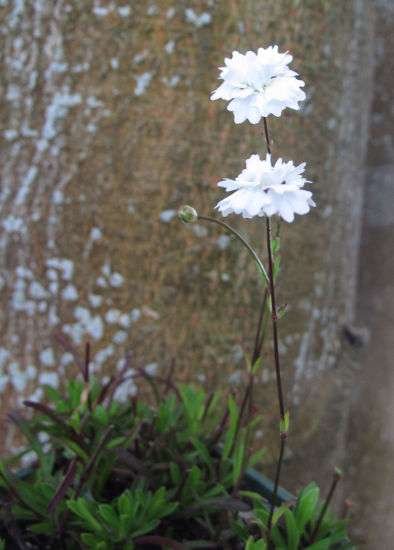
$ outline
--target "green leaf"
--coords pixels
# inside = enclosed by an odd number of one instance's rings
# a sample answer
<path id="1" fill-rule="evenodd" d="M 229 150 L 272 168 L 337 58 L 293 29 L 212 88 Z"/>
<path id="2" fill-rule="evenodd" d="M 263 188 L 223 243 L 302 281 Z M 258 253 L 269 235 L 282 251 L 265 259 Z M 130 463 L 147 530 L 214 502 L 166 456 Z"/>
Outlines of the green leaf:
<path id="1" fill-rule="evenodd" d="M 15 480 L 15 485 L 19 494 L 26 503 L 38 514 L 45 516 L 46 514 L 46 508 L 50 500 L 55 493 L 56 487 L 48 484 L 37 482 L 33 484 L 22 480 Z"/>
<path id="2" fill-rule="evenodd" d="M 92 415 L 94 419 L 98 420 L 101 424 L 106 425 L 108 425 L 109 421 L 109 415 L 105 407 L 101 404 L 98 404 L 94 409 Z"/>
<path id="3" fill-rule="evenodd" d="M 230 415 L 230 425 L 227 431 L 225 441 L 223 453 L 221 458 L 223 459 L 228 457 L 232 447 L 237 427 L 238 417 L 238 413 L 234 399 L 230 393 L 228 400 L 228 404 Z"/>
<path id="4" fill-rule="evenodd" d="M 292 501 L 288 501 L 281 504 L 281 505 L 276 511 L 273 515 L 272 522 L 273 525 L 277 525 L 276 524 L 282 515 L 284 515 L 286 510 L 292 505 Z"/>
<path id="5" fill-rule="evenodd" d="M 88 508 L 86 501 L 82 498 L 79 498 L 75 501 L 67 501 L 67 505 L 70 509 L 75 514 L 84 520 L 85 524 L 91 529 L 98 534 L 102 534 L 104 531 L 103 527 L 90 511 Z"/>
<path id="6" fill-rule="evenodd" d="M 285 414 L 283 419 L 280 419 L 280 430 L 281 434 L 286 434 L 288 433 L 290 417 L 290 410 L 288 409 Z"/>
<path id="7" fill-rule="evenodd" d="M 223 486 L 221 484 L 217 484 L 205 493 L 203 494 L 201 498 L 204 499 L 209 499 L 214 497 L 218 495 L 221 495 L 225 494 L 225 490 Z"/>
<path id="8" fill-rule="evenodd" d="M 71 406 L 69 402 L 63 398 L 57 390 L 50 386 L 46 385 L 44 387 L 46 393 L 53 401 L 56 407 L 56 411 L 59 412 L 68 412 L 71 410 Z"/>
<path id="9" fill-rule="evenodd" d="M 254 466 L 262 457 L 266 450 L 267 449 L 263 447 L 251 455 L 248 461 L 248 468 L 250 468 Z"/>
<path id="10" fill-rule="evenodd" d="M 330 541 L 329 539 L 326 539 L 319 541 L 309 546 L 305 547 L 305 549 L 303 550 L 329 550 L 330 548 Z"/>
<path id="11" fill-rule="evenodd" d="M 291 510 L 285 509 L 285 517 L 287 534 L 288 546 L 288 550 L 297 550 L 298 548 L 300 537 L 300 533 L 297 527 L 297 525 L 293 514 Z"/>
<path id="12" fill-rule="evenodd" d="M 235 447 L 233 461 L 233 473 L 232 471 L 233 479 L 233 484 L 236 485 L 242 472 L 243 463 L 245 450 L 245 432 L 241 431 L 239 434 L 237 442 Z"/>
<path id="13" fill-rule="evenodd" d="M 198 439 L 195 437 L 191 437 L 190 440 L 194 447 L 196 448 L 204 462 L 207 464 L 210 472 L 210 475 L 213 476 L 215 475 L 214 467 L 212 461 L 212 457 L 206 446 Z"/>
<path id="14" fill-rule="evenodd" d="M 275 254 L 279 248 L 280 242 L 280 238 L 278 237 L 276 237 L 272 239 L 271 244 L 271 249 L 272 255 L 276 255 Z"/>
<path id="15" fill-rule="evenodd" d="M 277 318 L 280 319 L 284 316 L 287 310 L 288 304 L 288 302 L 286 302 L 277 307 Z"/>
<path id="16" fill-rule="evenodd" d="M 318 501 L 319 495 L 319 489 L 313 482 L 300 492 L 297 501 L 296 506 L 295 517 L 298 528 L 301 534 L 302 534 L 307 523 L 312 519 L 315 508 Z"/>
<path id="17" fill-rule="evenodd" d="M 101 516 L 103 520 L 107 523 L 109 527 L 114 529 L 117 525 L 118 521 L 118 517 L 112 505 L 108 504 L 101 504 L 98 508 L 100 516 Z"/>
<path id="18" fill-rule="evenodd" d="M 159 525 L 160 521 L 156 519 L 155 519 L 147 522 L 146 522 L 144 526 L 142 526 L 131 533 L 133 538 L 146 534 L 152 531 Z"/>
<path id="19" fill-rule="evenodd" d="M 70 439 L 68 439 L 63 441 L 64 444 L 71 449 L 76 456 L 81 458 L 85 461 L 84 462 L 88 463 L 90 458 L 88 454 L 76 443 Z"/>
<path id="20" fill-rule="evenodd" d="M 263 539 L 259 539 L 255 541 L 252 536 L 249 536 L 245 546 L 245 550 L 266 550 L 267 548 L 266 543 Z"/>
<path id="21" fill-rule="evenodd" d="M 258 370 L 262 365 L 263 364 L 263 360 L 262 357 L 259 357 L 255 362 L 252 367 L 251 372 L 253 376 L 255 376 Z"/>
<path id="22" fill-rule="evenodd" d="M 53 532 L 53 528 L 51 522 L 47 521 L 43 521 L 30 526 L 29 527 L 29 531 L 33 531 L 33 532 L 38 534 L 45 533 L 50 534 Z"/>
<path id="23" fill-rule="evenodd" d="M 106 448 L 110 450 L 111 449 L 120 445 L 124 444 L 126 439 L 124 436 L 119 436 L 106 443 Z"/>
<path id="24" fill-rule="evenodd" d="M 178 465 L 174 462 L 170 462 L 170 474 L 172 483 L 176 486 L 181 482 L 182 476 L 181 471 Z"/>
<path id="25" fill-rule="evenodd" d="M 9 418 L 15 423 L 22 432 L 28 441 L 33 451 L 36 453 L 39 460 L 44 480 L 48 481 L 50 478 L 51 461 L 46 457 L 42 449 L 42 445 L 38 438 L 32 432 L 31 428 L 25 418 L 20 414 L 15 411 L 12 411 L 8 413 Z"/>
<path id="26" fill-rule="evenodd" d="M 132 506 L 131 502 L 132 498 L 131 493 L 128 489 L 122 493 L 118 499 L 118 506 L 119 514 L 129 516 L 133 515 L 132 512 Z"/>
<path id="27" fill-rule="evenodd" d="M 277 276 L 279 269 L 280 264 L 280 260 L 281 258 L 279 254 L 275 259 L 274 262 L 273 269 L 273 273 L 274 281 L 276 281 Z"/>
<path id="28" fill-rule="evenodd" d="M 265 270 L 262 265 L 262 263 L 260 266 L 259 262 L 255 261 L 257 267 L 259 272 L 263 279 L 266 286 L 269 287 L 269 283 L 270 284 L 268 276 Z"/>
<path id="29" fill-rule="evenodd" d="M 103 541 L 99 542 L 96 536 L 90 533 L 83 533 L 81 536 L 82 542 L 87 545 L 91 548 L 93 548 L 96 550 L 100 549 L 101 550 L 107 550 L 108 547 L 106 542 Z"/>
<path id="30" fill-rule="evenodd" d="M 273 526 L 271 533 L 271 538 L 275 544 L 275 546 L 276 550 L 279 550 L 280 548 L 287 549 L 287 545 L 286 542 L 282 536 L 277 526 Z"/>
<path id="31" fill-rule="evenodd" d="M 242 496 L 244 496 L 253 500 L 258 500 L 262 502 L 264 501 L 264 497 L 260 494 L 256 492 L 244 490 L 242 490 L 238 493 Z"/>

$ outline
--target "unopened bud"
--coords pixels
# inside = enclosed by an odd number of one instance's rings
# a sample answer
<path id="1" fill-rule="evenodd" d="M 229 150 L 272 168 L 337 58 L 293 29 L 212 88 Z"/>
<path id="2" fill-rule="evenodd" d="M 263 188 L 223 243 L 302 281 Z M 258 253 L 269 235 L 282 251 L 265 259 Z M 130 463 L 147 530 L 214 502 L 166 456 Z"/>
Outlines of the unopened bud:
<path id="1" fill-rule="evenodd" d="M 198 218 L 198 214 L 197 212 L 192 206 L 188 205 L 182 205 L 178 211 L 177 214 L 180 219 L 185 223 L 194 223 L 196 222 Z"/>
<path id="2" fill-rule="evenodd" d="M 335 466 L 334 471 L 333 477 L 336 482 L 337 482 L 341 479 L 342 475 L 343 475 L 341 470 L 337 467 L 336 468 Z"/>

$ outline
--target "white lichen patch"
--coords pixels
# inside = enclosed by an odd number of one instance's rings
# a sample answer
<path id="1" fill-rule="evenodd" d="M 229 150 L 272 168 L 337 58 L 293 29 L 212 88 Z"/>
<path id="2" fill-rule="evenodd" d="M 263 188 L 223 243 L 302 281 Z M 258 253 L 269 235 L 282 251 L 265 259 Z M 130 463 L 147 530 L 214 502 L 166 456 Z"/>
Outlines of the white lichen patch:
<path id="1" fill-rule="evenodd" d="M 164 85 L 171 88 L 175 87 L 180 81 L 180 77 L 177 75 L 172 75 L 174 76 L 170 77 L 163 76 L 162 79 L 161 79 Z"/>
<path id="2" fill-rule="evenodd" d="M 97 352 L 94 358 L 94 361 L 99 364 L 101 364 L 105 362 L 105 361 L 113 356 L 115 352 L 115 347 L 111 344 L 108 345 L 108 346 L 102 349 Z"/>
<path id="3" fill-rule="evenodd" d="M 120 330 L 116 332 L 113 337 L 112 340 L 115 344 L 121 344 L 125 342 L 127 340 L 128 336 L 127 332 Z"/>
<path id="4" fill-rule="evenodd" d="M 33 273 L 30 269 L 23 266 L 19 266 L 15 269 L 15 273 L 17 277 L 28 279 L 33 279 Z"/>
<path id="5" fill-rule="evenodd" d="M 43 371 L 45 372 L 40 373 L 38 380 L 39 384 L 42 385 L 46 385 L 50 386 L 54 388 L 58 388 L 59 386 L 59 376 L 57 372 L 53 372 Z"/>
<path id="6" fill-rule="evenodd" d="M 89 303 L 90 303 L 92 307 L 98 307 L 102 304 L 103 298 L 102 296 L 93 294 L 89 294 L 88 297 Z"/>
<path id="7" fill-rule="evenodd" d="M 37 368 L 35 365 L 31 365 L 31 364 L 27 366 L 25 370 L 26 376 L 28 379 L 29 380 L 34 380 L 37 376 Z"/>
<path id="8" fill-rule="evenodd" d="M 113 70 L 117 70 L 119 67 L 119 60 L 116 58 L 111 58 L 109 62 L 111 67 Z"/>
<path id="9" fill-rule="evenodd" d="M 21 185 L 19 189 L 15 200 L 15 204 L 20 205 L 24 204 L 25 202 L 31 186 L 35 179 L 38 173 L 38 169 L 37 166 L 31 166 L 21 181 Z"/>
<path id="10" fill-rule="evenodd" d="M 96 108 L 103 107 L 104 105 L 104 103 L 93 96 L 90 96 L 86 98 L 86 104 L 91 108 Z"/>
<path id="11" fill-rule="evenodd" d="M 170 40 L 165 46 L 164 48 L 167 53 L 170 54 L 174 52 L 175 48 L 175 42 L 174 40 Z"/>
<path id="12" fill-rule="evenodd" d="M 29 288 L 29 296 L 34 299 L 39 300 L 46 298 L 48 295 L 48 293 L 41 284 L 37 281 L 34 281 L 30 283 Z"/>
<path id="13" fill-rule="evenodd" d="M 199 15 L 196 14 L 192 8 L 187 8 L 185 11 L 186 21 L 193 24 L 198 28 L 200 28 L 211 23 L 212 21 L 212 17 L 210 13 L 206 12 L 204 12 Z"/>
<path id="14" fill-rule="evenodd" d="M 141 318 L 142 314 L 140 310 L 141 309 L 135 308 L 131 311 L 130 318 L 131 322 L 136 322 Z"/>
<path id="15" fill-rule="evenodd" d="M 158 363 L 154 362 L 153 362 L 146 365 L 145 370 L 146 373 L 152 376 L 156 375 L 158 371 L 159 365 L 158 367 Z"/>
<path id="16" fill-rule="evenodd" d="M 92 241 L 96 241 L 101 239 L 102 237 L 102 233 L 100 229 L 96 227 L 94 228 L 92 228 L 90 232 L 90 236 L 89 236 Z"/>
<path id="17" fill-rule="evenodd" d="M 95 340 L 100 340 L 104 334 L 104 325 L 102 319 L 99 315 L 92 315 L 88 309 L 81 306 L 77 306 L 74 311 L 74 317 L 78 320 L 73 324 L 65 324 L 63 327 L 63 331 L 71 337 L 74 344 L 81 344 L 85 335 L 90 335 Z"/>
<path id="18" fill-rule="evenodd" d="M 242 374 L 241 370 L 237 369 L 229 376 L 228 381 L 230 384 L 239 385 L 241 384 L 242 380 Z"/>
<path id="19" fill-rule="evenodd" d="M 177 214 L 177 211 L 173 209 L 169 209 L 161 212 L 160 211 L 159 218 L 162 222 L 167 223 Z"/>
<path id="20" fill-rule="evenodd" d="M 69 284 L 62 290 L 61 294 L 61 298 L 64 300 L 69 301 L 73 301 L 77 300 L 78 296 L 78 293 L 74 285 Z"/>
<path id="21" fill-rule="evenodd" d="M 116 272 L 115 272 L 110 275 L 109 281 L 111 285 L 111 286 L 117 288 L 123 285 L 123 277 L 120 273 Z"/>
<path id="22" fill-rule="evenodd" d="M 172 7 L 168 9 L 166 13 L 166 18 L 168 19 L 172 19 L 174 16 L 176 12 L 176 9 L 173 7 Z"/>
<path id="23" fill-rule="evenodd" d="M 98 17 L 104 17 L 106 16 L 111 12 L 115 10 L 115 6 L 113 2 L 109 3 L 106 5 L 101 4 L 95 0 L 95 2 L 92 10 L 94 14 Z"/>
<path id="24" fill-rule="evenodd" d="M 46 261 L 46 267 L 53 268 L 59 270 L 61 273 L 61 278 L 66 281 L 72 280 L 74 268 L 74 263 L 70 259 L 62 258 L 52 258 L 47 260 Z"/>
<path id="25" fill-rule="evenodd" d="M 47 106 L 45 116 L 45 122 L 42 131 L 42 139 L 49 140 L 55 137 L 57 133 L 56 126 L 56 122 L 67 115 L 69 108 L 81 104 L 82 98 L 80 94 L 70 94 L 67 86 L 63 92 L 56 92 L 53 97 L 51 103 Z"/>
<path id="26" fill-rule="evenodd" d="M 137 395 L 137 388 L 132 377 L 126 379 L 123 383 L 118 386 L 115 391 L 113 396 L 114 400 L 121 402 L 125 402 L 130 399 L 130 397 Z M 125 374 L 126 377 L 130 374 L 128 370 Z M 131 374 L 133 373 L 131 369 Z"/>
<path id="27" fill-rule="evenodd" d="M 45 348 L 39 355 L 40 363 L 44 366 L 49 367 L 53 367 L 55 364 L 55 359 L 54 355 L 53 350 L 52 348 Z"/>
<path id="28" fill-rule="evenodd" d="M 146 72 L 142 74 L 134 76 L 134 77 L 136 81 L 136 85 L 134 90 L 134 94 L 137 96 L 141 96 L 145 91 L 149 85 L 151 81 L 153 76 L 151 72 Z"/>
<path id="29" fill-rule="evenodd" d="M 131 13 L 131 6 L 129 5 L 126 5 L 118 7 L 118 14 L 122 17 L 128 17 Z"/>
<path id="30" fill-rule="evenodd" d="M 229 246 L 230 240 L 231 240 L 229 236 L 225 235 L 221 235 L 216 241 L 216 244 L 220 250 L 224 250 Z"/>
<path id="31" fill-rule="evenodd" d="M 1 224 L 5 231 L 9 233 L 16 233 L 25 234 L 27 229 L 25 224 L 23 218 L 10 214 L 4 219 L 3 219 Z"/>
<path id="32" fill-rule="evenodd" d="M 10 382 L 14 388 L 16 392 L 20 393 L 24 391 L 26 387 L 27 383 L 27 378 L 25 373 L 21 369 L 19 363 L 14 361 L 9 364 L 7 368 Z"/>

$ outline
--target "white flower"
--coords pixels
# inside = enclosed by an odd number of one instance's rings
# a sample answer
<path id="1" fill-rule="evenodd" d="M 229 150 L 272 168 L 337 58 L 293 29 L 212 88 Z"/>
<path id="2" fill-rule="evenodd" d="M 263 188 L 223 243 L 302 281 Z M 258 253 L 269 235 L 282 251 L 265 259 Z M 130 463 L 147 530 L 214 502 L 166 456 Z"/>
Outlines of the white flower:
<path id="1" fill-rule="evenodd" d="M 232 58 L 225 58 L 226 67 L 221 67 L 220 77 L 225 81 L 212 93 L 211 100 L 222 99 L 230 101 L 227 109 L 233 112 L 235 123 L 242 123 L 247 119 L 253 124 L 258 123 L 262 117 L 267 117 L 270 113 L 278 117 L 286 107 L 299 110 L 298 102 L 305 99 L 305 93 L 299 88 L 304 86 L 304 82 L 296 78 L 297 73 L 289 69 L 287 65 L 293 60 L 292 56 L 285 53 L 278 53 L 278 46 L 271 46 L 265 49 L 259 48 L 257 54 L 249 50 L 245 56 L 234 50 Z"/>
<path id="2" fill-rule="evenodd" d="M 225 216 L 233 212 L 247 218 L 265 215 L 269 217 L 275 214 L 279 215 L 286 221 L 291 223 L 294 219 L 294 214 L 305 214 L 309 211 L 311 206 L 316 206 L 312 198 L 312 193 L 301 188 L 307 181 L 300 175 L 304 172 L 305 162 L 295 167 L 292 161 L 285 163 L 279 158 L 273 167 L 271 161 L 271 157 L 268 153 L 265 160 L 260 160 L 259 155 L 252 155 L 246 162 L 246 167 L 235 180 L 226 179 L 218 183 L 218 186 L 223 187 L 228 191 L 236 191 L 234 193 L 219 202 L 215 207 Z"/>

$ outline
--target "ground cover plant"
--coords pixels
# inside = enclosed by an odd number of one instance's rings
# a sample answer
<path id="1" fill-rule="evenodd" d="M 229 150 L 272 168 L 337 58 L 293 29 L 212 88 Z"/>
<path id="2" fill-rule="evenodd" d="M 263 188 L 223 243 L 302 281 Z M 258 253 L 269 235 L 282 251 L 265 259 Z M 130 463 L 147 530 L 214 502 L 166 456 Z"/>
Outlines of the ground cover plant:
<path id="1" fill-rule="evenodd" d="M 34 459 L 29 469 L 16 475 L 14 466 L 22 455 L 0 462 L 0 482 L 3 491 L 0 512 L 0 548 L 15 549 L 65 549 L 130 550 L 134 548 L 204 548 L 262 550 L 343 550 L 355 547 L 346 537 L 347 520 L 339 520 L 329 512 L 329 503 L 342 474 L 335 469 L 328 494 L 322 499 L 317 485 L 311 483 L 293 497 L 280 491 L 280 479 L 290 420 L 283 393 L 278 341 L 278 325 L 286 310 L 286 304 L 276 304 L 275 285 L 279 270 L 280 224 L 294 222 L 295 214 L 304 215 L 315 205 L 304 178 L 305 162 L 296 167 L 293 162 L 273 161 L 267 118 L 271 114 L 279 117 L 285 108 L 298 109 L 298 103 L 304 99 L 303 83 L 288 66 L 292 57 L 275 46 L 242 55 L 237 51 L 226 61 L 220 76 L 223 81 L 211 98 L 227 100 L 236 124 L 246 121 L 256 124 L 262 120 L 267 152 L 263 160 L 256 154 L 247 159 L 245 169 L 234 179 L 223 179 L 218 185 L 233 193 L 216 204 L 221 215 L 240 214 L 245 218 L 264 217 L 267 267 L 242 235 L 220 219 L 201 215 L 191 206 L 181 206 L 178 215 L 187 224 L 198 220 L 218 224 L 240 241 L 252 257 L 262 278 L 262 302 L 252 356 L 245 359 L 249 381 L 242 395 L 217 390 L 209 394 L 202 389 L 177 383 L 173 363 L 165 377 L 154 376 L 126 361 L 124 369 L 107 381 L 95 379 L 90 372 L 90 344 L 86 346 L 83 360 L 74 352 L 81 379 L 69 379 L 65 394 L 46 385 L 47 399 L 44 403 L 26 401 L 24 405 L 33 412 L 31 420 L 19 412 L 10 412 L 9 417 L 22 431 L 28 443 L 24 453 L 33 451 Z M 253 399 L 253 383 L 262 363 L 262 344 L 270 324 L 272 328 L 273 362 L 277 381 L 279 457 L 274 481 L 267 494 L 263 481 L 257 489 L 250 468 L 257 464 L 264 451 L 254 440 L 254 431 L 260 420 Z M 120 401 L 118 390 L 131 378 L 138 379 L 141 392 Z"/>

